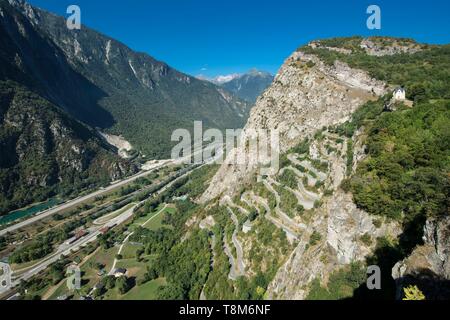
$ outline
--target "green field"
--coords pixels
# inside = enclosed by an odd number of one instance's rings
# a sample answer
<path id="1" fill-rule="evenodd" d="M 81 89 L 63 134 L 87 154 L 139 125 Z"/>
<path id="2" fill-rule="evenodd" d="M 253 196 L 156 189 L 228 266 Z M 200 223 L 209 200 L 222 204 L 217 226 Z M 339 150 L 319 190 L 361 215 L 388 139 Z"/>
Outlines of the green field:
<path id="1" fill-rule="evenodd" d="M 162 212 L 161 210 L 164 206 L 164 204 L 163 204 L 158 207 L 158 208 L 144 216 L 138 219 L 130 226 L 130 230 L 134 230 L 137 226 L 141 226 L 145 223 L 144 227 L 150 230 L 156 230 L 164 226 L 165 227 L 169 228 L 172 226 L 165 225 L 162 223 L 165 213 L 173 214 L 176 210 L 175 208 L 169 207 L 165 208 Z M 152 218 L 150 221 L 148 219 Z M 157 216 L 155 215 L 158 214 Z"/>
<path id="2" fill-rule="evenodd" d="M 136 252 L 138 249 L 144 247 L 140 244 L 136 244 L 128 242 L 124 245 L 121 254 L 123 258 L 124 259 L 131 259 L 136 257 Z"/>
<path id="3" fill-rule="evenodd" d="M 116 288 L 110 290 L 104 295 L 103 299 L 106 300 L 153 300 L 157 299 L 157 294 L 159 287 L 163 286 L 167 283 L 164 278 L 160 278 L 155 280 L 147 282 L 141 286 L 135 286 L 128 292 L 124 295 L 121 295 Z"/>
<path id="4" fill-rule="evenodd" d="M 160 278 L 146 283 L 141 286 L 137 287 L 134 288 L 122 297 L 125 300 L 153 300 L 157 299 L 157 292 L 159 288 L 160 287 L 166 285 L 166 281 L 164 278 Z"/>
<path id="5" fill-rule="evenodd" d="M 116 268 L 123 268 L 127 269 L 127 276 L 130 277 L 134 277 L 138 279 L 143 277 L 146 271 L 147 266 L 149 266 L 155 258 L 154 256 L 145 256 L 141 262 L 137 261 L 135 258 L 125 259 L 119 260 L 116 265 Z"/>
<path id="6" fill-rule="evenodd" d="M 118 250 L 117 246 L 106 250 L 102 248 L 90 258 L 82 267 L 82 287 L 79 293 L 68 291 L 65 282 L 60 285 L 55 292 L 51 295 L 50 299 L 55 299 L 59 296 L 66 294 L 76 299 L 81 295 L 86 295 L 94 285 L 98 283 L 103 277 L 98 275 L 97 263 L 105 266 L 106 272 L 110 271 Z M 127 269 L 127 277 L 133 278 L 136 283 L 143 277 L 147 270 L 147 266 L 155 259 L 155 256 L 147 256 L 143 255 L 140 262 L 136 260 L 136 251 L 144 246 L 140 244 L 127 242 L 124 246 L 121 253 L 123 258 L 117 261 L 116 268 L 123 268 Z M 165 285 L 165 279 L 160 278 L 146 283 L 140 286 L 135 285 L 129 292 L 121 296 L 116 288 L 107 291 L 102 298 L 108 300 L 151 300 L 157 298 L 157 291 L 160 286 Z M 145 223 L 144 227 L 152 230 L 156 230 L 162 227 L 168 228 L 172 227 L 163 224 L 163 220 L 166 213 L 173 214 L 176 212 L 176 208 L 168 207 L 164 209 L 164 203 L 157 208 L 157 209 L 138 219 L 129 227 L 129 232 Z"/>

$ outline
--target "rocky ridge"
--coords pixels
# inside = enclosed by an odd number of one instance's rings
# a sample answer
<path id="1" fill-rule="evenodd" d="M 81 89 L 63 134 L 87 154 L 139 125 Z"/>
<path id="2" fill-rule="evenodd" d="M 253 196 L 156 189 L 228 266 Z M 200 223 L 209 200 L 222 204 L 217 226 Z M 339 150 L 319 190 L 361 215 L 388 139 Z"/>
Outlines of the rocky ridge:
<path id="1" fill-rule="evenodd" d="M 348 147 L 347 138 L 334 133 L 328 129 L 347 121 L 355 110 L 369 100 L 375 100 L 389 92 L 392 88 L 380 81 L 373 79 L 364 71 L 351 68 L 345 63 L 337 61 L 331 66 L 324 63 L 317 57 L 299 50 L 288 58 L 277 75 L 272 85 L 258 99 L 243 133 L 240 146 L 232 150 L 201 198 L 204 203 L 214 199 L 234 199 L 234 206 L 227 200 L 228 207 L 235 209 L 233 213 L 247 215 L 237 207 L 245 203 L 247 213 L 256 210 L 259 216 L 284 234 L 290 245 L 287 253 L 278 257 L 279 268 L 267 289 L 266 297 L 270 299 L 306 299 L 313 279 L 320 279 L 325 285 L 331 273 L 357 261 L 363 261 L 374 251 L 378 237 L 396 238 L 403 231 L 397 222 L 375 221 L 374 217 L 356 207 L 350 194 L 343 191 L 340 186 L 344 179 L 355 170 L 359 162 L 365 158 L 363 131 L 357 131 L 352 139 L 353 162 L 349 164 L 347 159 Z M 246 143 L 253 131 L 262 128 L 280 131 L 281 168 L 259 178 L 255 185 L 256 170 L 262 162 L 260 155 L 250 153 Z M 256 267 L 252 252 L 262 246 L 249 234 L 239 232 L 236 237 L 242 245 L 246 276 L 252 276 Z M 298 153 L 298 145 L 305 140 L 309 142 L 307 150 Z M 247 163 L 240 165 L 234 164 L 235 157 L 246 157 Z M 267 252 L 277 253 L 269 248 L 263 248 Z M 240 189 L 240 197 L 235 194 Z"/>
<path id="2" fill-rule="evenodd" d="M 219 170 L 210 186 L 200 200 L 205 201 L 210 200 L 223 193 L 232 194 L 236 187 L 248 178 L 248 174 L 257 167 L 259 163 L 263 163 L 264 159 L 257 159 L 256 155 L 248 154 L 248 163 L 236 165 L 232 161 L 238 156 L 245 157 L 247 152 L 242 141 L 247 139 L 245 132 L 261 129 L 278 130 L 280 134 L 280 153 L 285 152 L 302 139 L 312 135 L 321 128 L 338 124 L 347 121 L 352 113 L 367 100 L 374 99 L 387 92 L 387 86 L 383 83 L 371 78 L 363 71 L 353 69 L 338 61 L 331 67 L 326 65 L 315 56 L 296 51 L 292 56 L 288 58 L 275 78 L 274 82 L 257 101 L 256 105 L 252 110 L 241 140 L 241 147 L 231 151 L 224 164 Z"/>

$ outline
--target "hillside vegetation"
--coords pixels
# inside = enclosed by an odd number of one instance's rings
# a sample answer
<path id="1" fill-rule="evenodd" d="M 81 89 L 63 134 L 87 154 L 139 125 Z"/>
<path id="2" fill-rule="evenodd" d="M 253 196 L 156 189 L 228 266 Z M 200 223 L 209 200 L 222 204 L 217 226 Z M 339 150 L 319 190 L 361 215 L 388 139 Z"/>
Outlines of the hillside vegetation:
<path id="1" fill-rule="evenodd" d="M 136 168 L 128 162 L 119 158 L 108 144 L 107 146 L 96 133 L 47 101 L 16 83 L 0 81 L 0 214 L 58 195 L 64 198 L 76 195 L 82 190 L 105 184 L 135 172 Z"/>
<path id="2" fill-rule="evenodd" d="M 415 102 L 414 108 L 399 107 L 396 112 L 383 112 L 386 98 L 365 104 L 352 116 L 352 120 L 337 128 L 337 132 L 352 137 L 356 129 L 364 125 L 368 135 L 366 142 L 368 157 L 359 167 L 350 184 L 357 204 L 369 212 L 398 219 L 403 215 L 410 220 L 419 215 L 438 215 L 447 214 L 449 189 L 450 155 L 449 143 L 450 139 L 450 82 L 450 45 L 438 46 L 424 46 L 422 51 L 411 54 L 400 54 L 379 57 L 367 55 L 358 45 L 362 39 L 358 37 L 325 40 L 321 41 L 323 45 L 354 50 L 351 54 L 345 54 L 321 48 L 315 49 L 304 46 L 301 50 L 316 54 L 324 61 L 331 64 L 336 60 L 344 61 L 353 67 L 365 70 L 373 77 L 393 85 L 401 85 L 406 89 L 407 97 Z M 397 40 L 388 38 L 375 38 L 386 46 Z M 403 43 L 414 44 L 412 40 L 403 39 Z"/>
<path id="3" fill-rule="evenodd" d="M 135 52 L 120 42 L 99 33 L 85 26 L 80 30 L 67 30 L 65 19 L 26 4 L 16 3 L 12 5 L 5 1 L 0 1 L 0 7 L 4 13 L 0 22 L 0 79 L 14 80 L 30 88 L 79 120 L 93 127 L 97 127 L 109 133 L 121 135 L 149 158 L 168 158 L 172 147 L 171 134 L 175 129 L 182 128 L 193 130 L 193 120 L 203 121 L 206 128 L 230 129 L 243 127 L 248 116 L 250 106 L 244 101 L 237 98 L 211 83 L 197 79 L 177 71 L 166 64 L 153 58 L 147 54 Z"/>

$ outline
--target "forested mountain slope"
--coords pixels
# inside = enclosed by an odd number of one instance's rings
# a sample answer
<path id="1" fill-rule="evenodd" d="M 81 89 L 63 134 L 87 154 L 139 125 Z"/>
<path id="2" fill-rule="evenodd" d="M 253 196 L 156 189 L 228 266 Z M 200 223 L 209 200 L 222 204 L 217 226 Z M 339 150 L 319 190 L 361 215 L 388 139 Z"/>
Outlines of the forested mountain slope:
<path id="1" fill-rule="evenodd" d="M 177 128 L 192 129 L 194 120 L 203 120 L 205 127 L 212 127 L 222 129 L 243 127 L 248 116 L 249 105 L 213 84 L 181 73 L 143 53 L 135 52 L 119 42 L 83 26 L 81 30 L 68 30 L 65 19 L 33 7 L 20 0 L 1 0 L 0 5 L 2 14 L 1 25 L 1 51 L 2 65 L 0 77 L 20 82 L 25 80 L 27 84 L 58 106 L 64 109 L 80 120 L 94 127 L 99 127 L 112 133 L 121 134 L 149 157 L 168 157 L 172 146 L 170 139 L 172 131 Z"/>
<path id="2" fill-rule="evenodd" d="M 170 156 L 172 131 L 177 128 L 192 129 L 194 120 L 204 120 L 204 126 L 223 129 L 241 127 L 245 123 L 248 113 L 248 105 L 212 84 L 187 76 L 152 58 L 146 54 L 134 52 L 123 44 L 83 26 L 81 30 L 68 30 L 65 19 L 33 7 L 21 0 L 0 0 L 0 56 L 1 110 L 0 209 L 1 213 L 56 195 L 74 195 L 82 189 L 121 178 L 137 170 L 133 165 L 116 157 L 115 151 L 101 139 L 96 130 L 100 129 L 107 132 L 121 134 L 148 158 L 166 158 Z"/>
<path id="3" fill-rule="evenodd" d="M 102 185 L 136 172 L 137 168 L 128 162 L 119 158 L 114 150 L 99 137 L 96 132 L 73 118 L 43 98 L 12 81 L 0 81 L 0 214 L 6 213 L 10 210 L 19 208 L 34 202 L 43 201 L 53 196 L 58 195 L 65 197 L 70 196 L 76 196 L 79 191 L 86 188 Z"/>

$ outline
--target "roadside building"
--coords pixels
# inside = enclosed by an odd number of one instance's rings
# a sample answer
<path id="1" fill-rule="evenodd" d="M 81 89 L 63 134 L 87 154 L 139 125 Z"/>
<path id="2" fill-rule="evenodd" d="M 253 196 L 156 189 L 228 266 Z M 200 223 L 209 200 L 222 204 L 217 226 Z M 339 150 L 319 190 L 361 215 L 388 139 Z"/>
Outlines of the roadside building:
<path id="1" fill-rule="evenodd" d="M 119 268 L 115 269 L 113 273 L 116 278 L 123 277 L 121 276 L 126 276 L 127 270 L 128 269 L 122 268 Z"/>
<path id="2" fill-rule="evenodd" d="M 106 226 L 102 228 L 98 231 L 102 234 L 106 234 L 110 229 L 110 227 L 108 226 Z"/>

